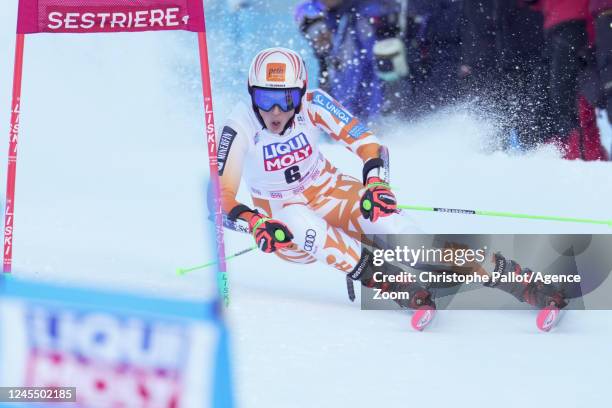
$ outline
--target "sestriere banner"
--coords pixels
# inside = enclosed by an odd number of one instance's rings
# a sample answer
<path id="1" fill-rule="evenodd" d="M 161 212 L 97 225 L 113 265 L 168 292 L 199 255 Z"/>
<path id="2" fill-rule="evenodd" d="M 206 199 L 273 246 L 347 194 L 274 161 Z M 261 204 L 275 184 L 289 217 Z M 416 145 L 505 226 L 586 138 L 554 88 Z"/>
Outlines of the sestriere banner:
<path id="1" fill-rule="evenodd" d="M 17 34 L 46 33 L 84 33 L 107 32 L 127 32 L 173 30 L 184 30 L 196 32 L 205 32 L 203 0 L 20 0 L 18 12 Z"/>

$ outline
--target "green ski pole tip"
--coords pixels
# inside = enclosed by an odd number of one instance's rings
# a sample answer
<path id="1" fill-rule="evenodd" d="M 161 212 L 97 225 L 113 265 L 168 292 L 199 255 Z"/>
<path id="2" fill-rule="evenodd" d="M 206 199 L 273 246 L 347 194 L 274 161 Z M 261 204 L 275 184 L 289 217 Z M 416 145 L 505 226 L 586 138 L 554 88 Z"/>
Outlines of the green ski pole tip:
<path id="1" fill-rule="evenodd" d="M 286 234 L 281 229 L 277 229 L 274 234 L 276 240 L 280 241 L 284 241 L 286 237 Z"/>
<path id="2" fill-rule="evenodd" d="M 372 206 L 372 205 L 371 201 L 366 199 L 366 200 L 363 201 L 362 205 L 363 209 L 367 211 L 371 210 Z"/>

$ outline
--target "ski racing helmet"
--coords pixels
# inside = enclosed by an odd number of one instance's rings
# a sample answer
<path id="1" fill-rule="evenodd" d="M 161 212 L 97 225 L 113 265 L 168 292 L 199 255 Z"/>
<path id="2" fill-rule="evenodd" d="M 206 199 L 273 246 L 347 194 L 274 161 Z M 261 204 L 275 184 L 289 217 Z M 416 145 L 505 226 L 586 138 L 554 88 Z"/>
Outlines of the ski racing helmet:
<path id="1" fill-rule="evenodd" d="M 277 105 L 282 111 L 287 112 L 293 109 L 298 113 L 301 106 L 301 100 L 307 88 L 307 74 L 305 64 L 301 56 L 296 52 L 286 48 L 276 47 L 262 50 L 254 57 L 249 70 L 248 83 L 248 89 L 251 96 L 254 111 L 259 116 L 258 108 L 268 112 Z"/>

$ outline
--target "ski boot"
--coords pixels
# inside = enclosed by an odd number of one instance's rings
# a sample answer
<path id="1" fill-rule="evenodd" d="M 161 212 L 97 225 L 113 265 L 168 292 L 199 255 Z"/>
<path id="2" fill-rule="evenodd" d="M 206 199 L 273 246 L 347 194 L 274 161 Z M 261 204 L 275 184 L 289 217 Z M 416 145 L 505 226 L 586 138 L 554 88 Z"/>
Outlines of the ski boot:
<path id="1" fill-rule="evenodd" d="M 416 330 L 421 331 L 425 329 L 432 320 L 435 314 L 436 307 L 431 294 L 427 289 L 416 283 L 394 282 L 380 282 L 375 280 L 373 276 L 375 272 L 382 271 L 384 276 L 399 275 L 404 271 L 400 268 L 387 262 L 378 268 L 372 264 L 373 255 L 367 248 L 363 247 L 361 259 L 353 271 L 347 275 L 347 279 L 355 280 L 359 280 L 364 287 L 379 289 L 387 293 L 396 293 L 403 292 L 409 294 L 408 299 L 393 299 L 400 307 L 412 309 L 414 311 L 411 322 L 412 327 Z"/>
<path id="2" fill-rule="evenodd" d="M 495 265 L 494 273 L 495 271 L 507 276 L 515 275 L 524 278 L 522 282 L 511 282 L 491 281 L 483 286 L 494 287 L 512 295 L 521 302 L 525 302 L 540 310 L 537 317 L 536 322 L 537 327 L 543 331 L 548 331 L 554 327 L 560 317 L 560 310 L 567 306 L 568 303 L 562 290 L 551 284 L 547 284 L 540 282 L 531 282 L 530 276 L 534 272 L 527 268 L 522 268 L 519 264 L 512 260 L 506 260 L 501 253 L 494 253 L 493 258 Z"/>

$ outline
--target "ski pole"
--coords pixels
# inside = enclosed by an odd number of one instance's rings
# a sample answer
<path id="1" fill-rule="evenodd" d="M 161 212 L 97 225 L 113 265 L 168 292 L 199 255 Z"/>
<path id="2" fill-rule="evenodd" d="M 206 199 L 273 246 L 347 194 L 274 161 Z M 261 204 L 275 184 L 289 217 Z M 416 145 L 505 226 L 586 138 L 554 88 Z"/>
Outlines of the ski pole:
<path id="1" fill-rule="evenodd" d="M 188 268 L 177 268 L 176 273 L 181 276 L 189 272 L 209 267 L 218 263 L 218 261 L 213 261 L 200 265 L 195 266 Z M 225 257 L 225 262 L 231 259 L 249 252 L 253 250 L 258 248 L 256 245 L 251 247 L 247 248 L 237 252 L 229 256 Z"/>
<path id="2" fill-rule="evenodd" d="M 426 211 L 448 213 L 474 215 L 515 218 L 524 219 L 543 220 L 580 223 L 596 224 L 612 226 L 612 220 L 602 220 L 594 219 L 576 218 L 552 216 L 536 215 L 513 213 L 507 212 L 489 211 L 477 210 L 461 209 L 443 208 L 406 205 L 398 205 L 398 208 L 407 210 Z"/>

